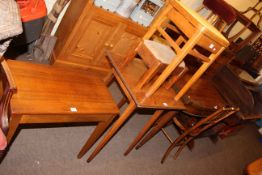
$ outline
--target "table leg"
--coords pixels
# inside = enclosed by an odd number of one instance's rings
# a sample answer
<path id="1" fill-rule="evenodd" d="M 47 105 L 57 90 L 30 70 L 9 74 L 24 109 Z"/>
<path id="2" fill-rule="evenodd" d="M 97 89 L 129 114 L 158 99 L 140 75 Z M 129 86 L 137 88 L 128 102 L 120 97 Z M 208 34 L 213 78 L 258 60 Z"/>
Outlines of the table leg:
<path id="1" fill-rule="evenodd" d="M 129 153 L 142 138 L 152 126 L 155 122 L 161 115 L 164 111 L 165 110 L 157 110 L 152 116 L 148 122 L 147 122 L 143 128 L 139 133 L 135 139 L 133 141 L 124 154 L 125 156 L 129 154 Z"/>
<path id="2" fill-rule="evenodd" d="M 99 122 L 97 126 L 89 138 L 81 149 L 77 156 L 79 159 L 82 158 L 83 155 L 86 154 L 86 153 L 94 144 L 100 137 L 111 123 L 114 118 L 115 117 L 112 117 L 106 121 Z"/>
<path id="3" fill-rule="evenodd" d="M 88 162 L 90 162 L 102 149 L 112 137 L 118 130 L 122 125 L 130 116 L 136 108 L 136 103 L 135 105 L 134 101 L 130 101 L 129 105 L 128 106 L 121 116 L 117 119 L 108 133 L 107 133 L 99 144 L 94 151 L 90 156 L 87 161 Z"/>
<path id="4" fill-rule="evenodd" d="M 174 111 L 170 111 L 166 113 L 165 113 L 157 123 L 150 131 L 142 140 L 136 147 L 136 149 L 138 149 L 142 146 L 156 134 L 173 118 L 175 113 L 177 112 Z"/>

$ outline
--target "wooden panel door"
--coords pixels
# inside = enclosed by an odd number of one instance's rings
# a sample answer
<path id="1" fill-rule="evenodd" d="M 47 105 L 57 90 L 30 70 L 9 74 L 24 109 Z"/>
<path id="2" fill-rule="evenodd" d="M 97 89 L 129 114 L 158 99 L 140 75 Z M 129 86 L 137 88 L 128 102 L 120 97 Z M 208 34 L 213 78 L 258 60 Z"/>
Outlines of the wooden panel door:
<path id="1" fill-rule="evenodd" d="M 112 50 L 113 52 L 123 56 L 127 55 L 130 51 L 135 49 L 139 42 L 141 37 L 144 35 L 147 29 L 136 23 L 128 19 L 94 6 L 91 4 L 87 4 L 78 18 L 74 17 L 74 20 L 70 19 L 73 15 L 66 14 L 62 22 L 62 25 L 61 29 L 60 26 L 57 34 L 59 43 L 56 46 L 55 51 L 56 59 L 70 64 L 77 64 L 85 66 L 94 67 L 101 69 L 108 70 L 110 66 L 104 54 L 106 49 Z M 73 28 L 68 34 L 64 33 L 62 27 L 68 26 L 68 22 L 70 23 L 71 21 L 75 21 Z"/>
<path id="2" fill-rule="evenodd" d="M 118 25 L 117 21 L 113 20 L 110 18 L 105 18 L 103 10 L 95 8 L 85 17 L 81 26 L 75 34 L 74 38 L 71 43 L 68 47 L 66 51 L 64 60 L 67 60 L 71 62 L 87 65 L 96 65 L 98 60 L 99 56 L 104 49 L 107 42 L 116 29 Z"/>
<path id="3" fill-rule="evenodd" d="M 146 33 L 147 29 L 137 24 L 130 22 L 122 21 L 118 23 L 118 24 L 115 31 L 108 40 L 105 45 L 105 49 L 107 49 L 116 54 L 122 57 L 123 57 L 127 56 L 130 52 L 134 51 L 137 46 L 141 40 L 141 39 L 145 33 Z M 97 60 L 101 64 L 102 62 L 103 64 L 106 59 L 103 50 L 103 52 Z"/>

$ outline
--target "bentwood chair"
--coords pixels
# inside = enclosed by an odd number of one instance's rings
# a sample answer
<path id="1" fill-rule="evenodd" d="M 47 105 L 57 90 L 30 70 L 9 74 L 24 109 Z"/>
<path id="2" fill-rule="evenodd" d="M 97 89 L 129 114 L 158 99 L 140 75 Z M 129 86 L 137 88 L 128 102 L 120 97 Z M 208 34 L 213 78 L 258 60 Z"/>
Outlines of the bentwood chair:
<path id="1" fill-rule="evenodd" d="M 2 87 L 3 90 L 0 102 L 0 128 L 3 132 L 1 133 L 0 140 L 2 141 L 1 145 L 4 146 L 3 148 L 7 146 L 7 141 L 6 137 L 8 130 L 9 119 L 8 115 L 9 111 L 9 103 L 14 92 L 15 94 L 16 90 L 16 86 L 14 81 L 11 75 L 10 76 L 10 71 L 7 64 L 6 63 L 2 57 L 1 60 L 1 78 L 3 86 Z M 4 149 L 0 151 L 0 162 L 2 158 L 3 158 L 5 149 Z M 1 134 L 3 133 L 4 135 Z"/>
<path id="2" fill-rule="evenodd" d="M 209 75 L 205 75 L 199 79 L 181 99 L 181 100 L 185 105 L 185 109 L 182 111 L 185 113 L 190 114 L 190 116 L 207 116 L 218 109 L 222 108 L 225 106 L 231 106 L 231 103 L 227 102 L 220 93 L 215 87 L 209 77 Z M 137 145 L 146 134 L 153 126 L 163 115 L 164 111 L 158 115 L 153 115 L 144 126 L 137 135 L 136 137 L 129 146 L 125 154 L 126 155 Z M 182 77 L 175 85 L 173 84 L 169 84 L 168 88 L 174 89 L 178 89 L 183 86 L 184 82 L 186 82 L 191 77 L 190 72 L 189 72 Z M 170 117 L 174 116 L 177 112 L 178 111 L 173 111 L 168 113 L 169 117 Z M 167 118 L 168 120 L 171 118 Z"/>
<path id="3" fill-rule="evenodd" d="M 195 10 L 199 13 L 204 13 L 205 11 L 203 10 L 207 10 L 208 12 L 208 14 L 206 14 L 206 19 L 221 32 L 225 29 L 226 26 L 228 26 L 233 23 L 236 19 L 236 13 L 234 9 L 228 4 L 223 0 L 204 0 L 202 5 Z"/>
<path id="4" fill-rule="evenodd" d="M 185 146 L 191 142 L 192 140 L 211 127 L 217 124 L 233 114 L 239 109 L 231 107 L 229 108 L 224 107 L 219 109 L 211 114 L 203 118 L 196 122 L 196 121 L 192 122 L 190 127 L 184 123 L 177 117 L 177 113 L 175 113 L 172 111 L 168 112 L 162 116 L 158 122 L 137 146 L 137 150 L 139 148 L 143 145 L 149 140 L 165 126 L 168 122 L 173 121 L 175 125 L 179 127 L 181 132 L 181 135 L 176 138 L 171 144 L 166 151 L 161 161 L 163 164 L 167 157 L 173 149 L 177 146 L 179 147 L 175 154 L 175 159 L 176 159 Z"/>
<path id="5" fill-rule="evenodd" d="M 261 25 L 261 12 L 262 8 L 261 5 L 261 1 L 259 0 L 257 4 L 256 4 L 254 8 L 249 8 L 244 12 L 240 12 L 235 9 L 232 7 L 235 10 L 236 14 L 236 19 L 223 33 L 224 36 L 229 39 L 230 44 L 229 48 L 235 53 L 236 53 L 242 49 L 242 48 L 248 44 L 258 36 L 261 34 L 260 23 Z M 249 18 L 244 14 L 250 10 L 254 10 L 255 13 Z M 254 21 L 254 19 L 258 14 L 259 19 L 257 25 Z"/>
<path id="6" fill-rule="evenodd" d="M 142 41 L 132 54 L 129 54 L 126 58 L 122 66 L 124 67 L 136 57 L 138 54 L 143 61 L 147 65 L 148 69 L 143 75 L 137 84 L 137 88 L 143 88 L 144 85 L 151 81 L 152 81 L 151 85 L 146 95 L 149 96 L 153 94 L 168 78 L 172 78 L 172 74 L 176 69 L 183 68 L 186 70 L 183 61 L 187 55 L 191 55 L 198 59 L 202 64 L 189 81 L 181 89 L 175 97 L 175 100 L 179 100 L 185 93 L 197 80 L 206 70 L 229 44 L 226 38 L 207 21 L 194 11 L 186 7 L 180 2 L 176 0 L 170 0 L 151 26 L 148 31 L 144 36 Z M 154 40 L 155 36 L 161 37 L 160 42 Z M 159 72 L 160 72 L 160 76 L 154 76 Z M 201 51 L 197 48 L 201 46 Z"/>
<path id="7" fill-rule="evenodd" d="M 19 13 L 18 7 L 15 1 L 14 0 L 10 0 L 8 1 L 1 1 L 0 10 L 1 21 L 0 22 L 0 58 L 1 58 L 7 49 L 13 37 L 21 33 L 22 33 L 22 28 L 21 19 Z M 15 87 L 11 80 L 9 75 L 7 74 L 1 74 L 2 78 L 6 80 L 10 80 L 10 84 L 6 83 L 4 89 L 6 90 L 1 94 L 0 107 L 0 161 L 4 153 L 5 149 L 7 145 L 7 141 L 5 135 L 7 132 L 7 122 L 8 124 L 7 115 L 8 110 L 7 107 L 7 103 L 10 99 L 11 95 L 15 89 Z M 0 72 L 5 72 L 4 70 L 8 69 L 8 68 L 5 64 L 1 62 L 2 71 Z"/>

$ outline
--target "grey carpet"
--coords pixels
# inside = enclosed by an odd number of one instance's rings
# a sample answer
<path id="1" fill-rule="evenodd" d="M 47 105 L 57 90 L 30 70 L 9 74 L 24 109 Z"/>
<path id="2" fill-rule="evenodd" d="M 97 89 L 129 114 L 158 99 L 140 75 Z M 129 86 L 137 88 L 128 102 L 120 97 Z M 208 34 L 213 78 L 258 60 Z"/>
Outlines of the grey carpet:
<path id="1" fill-rule="evenodd" d="M 218 141 L 218 143 L 214 144 L 206 138 L 196 140 L 195 146 L 193 150 L 184 149 L 177 160 L 173 160 L 171 155 L 164 164 L 160 164 L 160 160 L 164 152 L 169 144 L 161 132 L 139 150 L 133 150 L 127 157 L 123 156 L 123 153 L 132 140 L 150 116 L 148 115 L 135 114 L 113 138 L 91 163 L 86 163 L 86 160 L 92 150 L 85 155 L 82 159 L 77 159 L 76 155 L 94 128 L 94 125 L 62 127 L 38 128 L 22 128 L 18 134 L 9 151 L 6 157 L 0 166 L 0 175 L 55 175 L 59 174 L 68 175 L 98 175 L 141 175 L 139 174 L 151 175 L 237 175 L 241 174 L 246 164 L 262 156 L 262 145 L 259 141 L 260 136 L 255 125 L 248 124 L 237 134 Z M 110 86 L 115 98 L 119 99 L 119 92 L 115 91 L 116 86 Z"/>

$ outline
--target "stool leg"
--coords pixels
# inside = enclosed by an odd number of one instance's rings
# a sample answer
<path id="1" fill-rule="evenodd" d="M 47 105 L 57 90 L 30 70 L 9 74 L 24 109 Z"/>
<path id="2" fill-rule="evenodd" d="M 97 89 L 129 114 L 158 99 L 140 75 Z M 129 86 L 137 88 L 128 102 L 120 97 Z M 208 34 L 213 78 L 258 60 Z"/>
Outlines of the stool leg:
<path id="1" fill-rule="evenodd" d="M 139 133 L 137 136 L 130 145 L 124 154 L 125 156 L 129 154 L 129 153 L 142 138 L 155 122 L 161 115 L 164 111 L 162 110 L 157 110 L 152 116 L 150 119 Z"/>
<path id="2" fill-rule="evenodd" d="M 168 65 L 157 79 L 152 85 L 149 89 L 146 94 L 146 97 L 148 97 L 152 95 L 163 83 L 174 70 L 175 68 L 179 66 L 179 64 L 183 61 L 186 56 L 199 40 L 202 35 L 203 30 L 200 27 L 194 34 L 187 42 L 183 47 L 180 53 L 178 55 L 177 53 L 176 59 L 175 59 Z M 176 100 L 178 100 L 177 98 Z"/>
<path id="3" fill-rule="evenodd" d="M 216 59 L 223 51 L 226 48 L 221 48 L 216 54 L 212 54 L 209 58 L 211 60 L 207 63 L 208 62 L 204 62 L 201 66 L 195 73 L 187 82 L 183 87 L 178 93 L 175 97 L 175 99 L 176 101 L 180 99 L 187 91 L 200 77 L 208 68 Z"/>
<path id="4" fill-rule="evenodd" d="M 154 126 L 151 130 L 144 138 L 136 147 L 136 149 L 138 149 L 142 146 L 156 134 L 173 118 L 176 113 L 175 111 L 170 111 L 168 112 L 164 115 L 162 117 L 159 121 L 156 126 Z"/>
<path id="5" fill-rule="evenodd" d="M 119 109 L 120 108 L 127 102 L 127 100 L 125 96 L 123 97 L 122 97 L 120 101 L 119 101 L 117 105 Z"/>
<path id="6" fill-rule="evenodd" d="M 108 73 L 104 78 L 103 80 L 107 87 L 108 86 L 109 86 L 112 81 L 114 78 L 113 73 Z"/>
<path id="7" fill-rule="evenodd" d="M 131 50 L 127 55 L 120 67 L 122 69 L 130 63 L 128 62 L 130 62 L 135 58 L 137 54 L 137 50 L 141 47 L 142 44 L 143 46 L 143 41 L 141 40 L 139 44 L 135 50 L 132 50 L 131 48 Z"/>
<path id="8" fill-rule="evenodd" d="M 157 73 L 161 67 L 162 64 L 160 63 L 156 63 L 151 67 L 143 74 L 141 79 L 140 79 L 138 84 L 137 84 L 136 88 L 140 89 L 154 77 Z"/>

